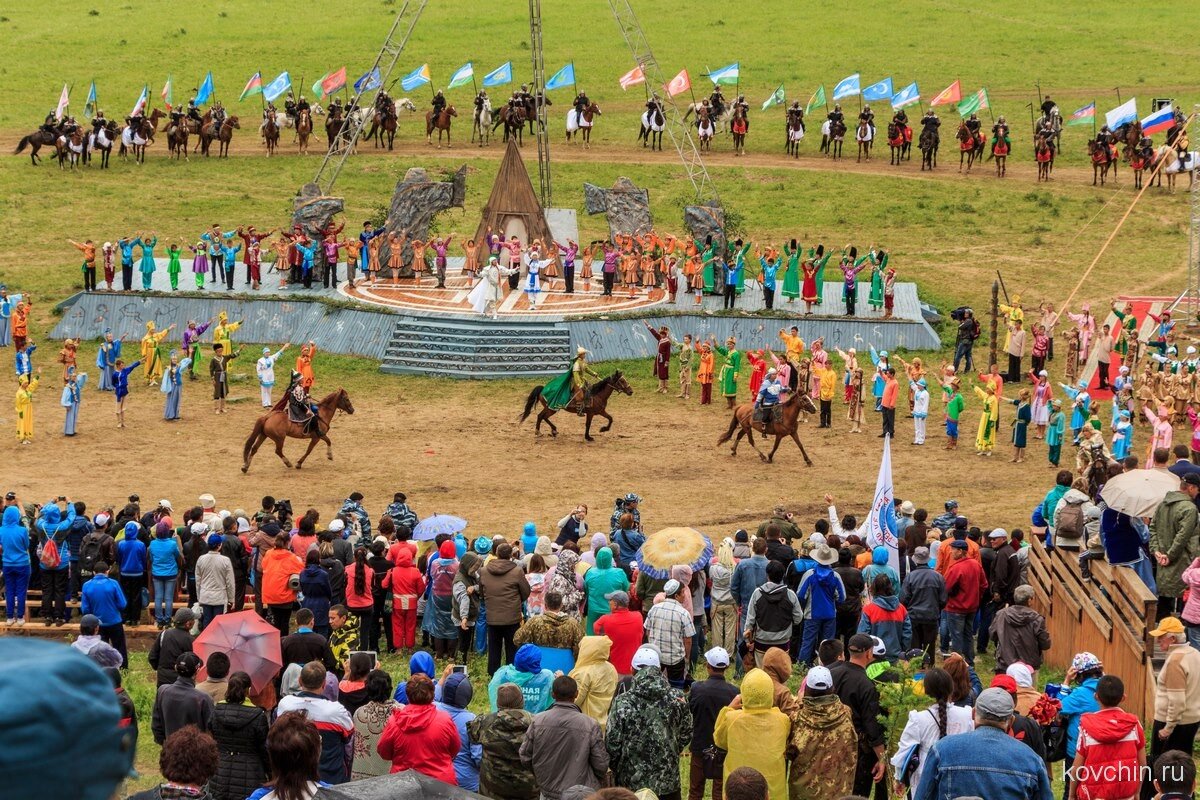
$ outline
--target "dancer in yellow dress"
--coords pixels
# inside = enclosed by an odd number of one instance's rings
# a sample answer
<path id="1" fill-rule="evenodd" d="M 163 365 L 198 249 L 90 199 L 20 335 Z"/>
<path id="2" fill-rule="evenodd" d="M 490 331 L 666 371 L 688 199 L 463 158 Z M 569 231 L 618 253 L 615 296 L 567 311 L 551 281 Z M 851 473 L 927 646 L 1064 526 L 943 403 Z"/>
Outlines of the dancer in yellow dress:
<path id="1" fill-rule="evenodd" d="M 213 344 L 221 344 L 223 352 L 228 354 L 233 352 L 232 334 L 238 330 L 244 322 L 240 321 L 234 322 L 229 322 L 226 311 L 222 311 L 218 313 L 217 324 L 213 330 Z"/>
<path id="2" fill-rule="evenodd" d="M 31 444 L 33 437 L 33 394 L 38 388 L 41 371 L 39 368 L 31 381 L 28 375 L 21 375 L 18 379 L 18 387 L 15 398 L 16 426 L 17 441 L 21 444 Z"/>
<path id="3" fill-rule="evenodd" d="M 991 456 L 995 441 L 998 410 L 998 401 L 995 393 L 996 383 L 988 382 L 984 388 L 974 387 L 974 393 L 982 400 L 983 408 L 979 423 L 976 441 L 977 455 Z"/>
<path id="4" fill-rule="evenodd" d="M 154 385 L 161 382 L 163 367 L 162 342 L 175 327 L 174 323 L 162 331 L 156 331 L 154 321 L 147 321 L 146 326 L 147 333 L 141 340 L 140 353 L 147 385 Z"/>

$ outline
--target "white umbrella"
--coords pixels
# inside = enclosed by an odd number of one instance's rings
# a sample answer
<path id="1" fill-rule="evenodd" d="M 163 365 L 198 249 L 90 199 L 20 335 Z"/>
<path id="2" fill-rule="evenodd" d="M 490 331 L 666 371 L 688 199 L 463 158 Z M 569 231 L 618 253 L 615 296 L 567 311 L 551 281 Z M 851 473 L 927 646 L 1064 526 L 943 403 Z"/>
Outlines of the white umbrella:
<path id="1" fill-rule="evenodd" d="M 1148 517 L 1153 515 L 1168 492 L 1180 490 L 1180 478 L 1165 470 L 1151 469 L 1136 469 L 1118 475 L 1109 480 L 1101 491 L 1101 498 L 1109 508 L 1136 517 Z"/>

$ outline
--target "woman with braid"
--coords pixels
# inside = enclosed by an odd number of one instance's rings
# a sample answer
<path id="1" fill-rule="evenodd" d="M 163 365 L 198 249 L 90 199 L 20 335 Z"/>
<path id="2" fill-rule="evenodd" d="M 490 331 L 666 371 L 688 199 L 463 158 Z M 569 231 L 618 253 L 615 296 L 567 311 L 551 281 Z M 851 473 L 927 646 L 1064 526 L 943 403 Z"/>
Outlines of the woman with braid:
<path id="1" fill-rule="evenodd" d="M 973 712 L 971 708 L 950 704 L 949 700 L 953 690 L 953 681 L 949 673 L 936 666 L 926 671 L 923 682 L 925 695 L 935 702 L 929 709 L 910 711 L 894 755 L 891 760 L 895 770 L 896 784 L 894 788 L 896 796 L 904 795 L 906 787 L 916 787 L 920 782 L 922 766 L 928 759 L 928 754 L 935 744 L 946 736 L 970 732 L 974 729 Z M 915 766 L 908 768 L 909 762 L 915 762 Z"/>

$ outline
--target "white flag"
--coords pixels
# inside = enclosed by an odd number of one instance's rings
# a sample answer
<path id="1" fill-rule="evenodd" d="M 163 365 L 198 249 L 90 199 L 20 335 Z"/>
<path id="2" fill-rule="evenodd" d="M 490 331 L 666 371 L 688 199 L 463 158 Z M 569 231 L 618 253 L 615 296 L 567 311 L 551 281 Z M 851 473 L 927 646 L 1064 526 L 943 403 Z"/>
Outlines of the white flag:
<path id="1" fill-rule="evenodd" d="M 882 545 L 888 548 L 888 563 L 894 569 L 899 569 L 898 544 L 896 534 L 896 521 L 890 447 L 891 437 L 885 437 L 883 441 L 883 452 L 872 504 L 862 531 L 866 545 L 871 549 Z"/>
<path id="2" fill-rule="evenodd" d="M 1135 97 L 1106 113 L 1106 123 L 1110 130 L 1114 130 L 1124 124 L 1130 122 L 1136 121 L 1138 117 Z"/>
<path id="3" fill-rule="evenodd" d="M 68 86 L 64 84 L 56 110 L 55 114 L 56 120 L 60 121 L 63 119 L 65 112 L 69 105 Z"/>

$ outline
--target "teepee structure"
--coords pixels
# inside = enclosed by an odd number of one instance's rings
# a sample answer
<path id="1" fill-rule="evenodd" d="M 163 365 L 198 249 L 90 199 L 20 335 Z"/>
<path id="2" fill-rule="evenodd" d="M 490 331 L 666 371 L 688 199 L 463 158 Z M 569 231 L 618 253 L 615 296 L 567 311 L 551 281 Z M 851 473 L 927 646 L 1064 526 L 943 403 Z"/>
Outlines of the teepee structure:
<path id="1" fill-rule="evenodd" d="M 475 236 L 481 263 L 485 263 L 487 251 L 485 235 L 488 228 L 506 240 L 515 235 L 525 247 L 536 239 L 540 239 L 549 247 L 551 239 L 550 229 L 536 191 L 533 186 L 514 138 L 510 138 L 491 193 L 482 211 L 482 218 Z"/>

